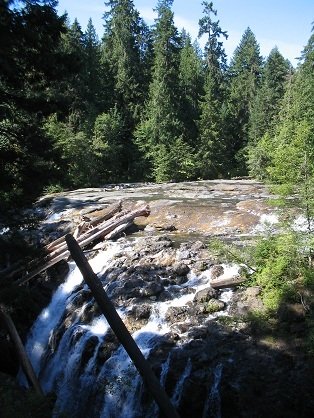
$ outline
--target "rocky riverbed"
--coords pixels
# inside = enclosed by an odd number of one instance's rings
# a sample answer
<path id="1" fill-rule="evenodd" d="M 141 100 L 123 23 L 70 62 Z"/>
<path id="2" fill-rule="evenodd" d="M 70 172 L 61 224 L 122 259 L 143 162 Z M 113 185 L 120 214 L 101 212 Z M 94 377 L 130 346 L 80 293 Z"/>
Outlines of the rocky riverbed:
<path id="1" fill-rule="evenodd" d="M 62 224 L 65 228 L 82 214 L 95 213 L 99 212 L 110 203 L 122 200 L 124 210 L 144 203 L 149 203 L 151 213 L 148 218 L 142 218 L 136 221 L 138 227 L 148 233 L 163 231 L 172 232 L 174 236 L 189 239 L 198 237 L 202 239 L 213 235 L 229 237 L 236 239 L 257 233 L 268 223 L 277 223 L 277 216 L 268 202 L 272 197 L 262 184 L 252 180 L 216 180 L 214 181 L 205 181 L 158 184 L 125 184 L 95 189 L 84 189 L 61 193 L 53 196 L 46 196 L 38 202 L 37 207 L 46 207 L 44 213 L 49 215 L 45 221 L 46 229 L 50 231 L 61 228 Z"/>
<path id="2" fill-rule="evenodd" d="M 276 226 L 279 214 L 267 203 L 270 196 L 264 186 L 251 180 L 237 181 L 205 181 L 177 184 L 108 186 L 101 189 L 84 189 L 45 197 L 38 202 L 37 211 L 44 218 L 40 228 L 40 241 L 72 230 L 82 217 L 95 216 L 116 200 L 122 200 L 125 210 L 149 202 L 152 215 L 136 220 L 136 227 L 115 242 L 99 243 L 95 251 L 88 253 L 90 261 L 128 328 L 151 363 L 154 370 L 182 417 L 311 417 L 313 410 L 313 365 L 302 349 L 302 338 L 304 315 L 297 305 L 285 312 L 280 320 L 257 328 L 248 318 L 250 314 L 263 309 L 259 287 L 215 290 L 210 284 L 215 278 L 239 275 L 239 266 L 223 264 L 208 248 L 208 241 L 212 236 L 243 244 L 266 229 Z M 90 292 L 71 263 L 69 274 L 60 266 L 57 272 L 59 286 L 50 304 L 35 323 L 28 340 L 27 346 L 44 389 L 58 394 L 55 410 L 64 411 L 75 417 L 154 417 L 159 415 L 137 373 L 123 353 L 116 338 L 103 320 Z M 41 284 L 46 290 L 51 288 L 56 274 L 42 275 Z"/>

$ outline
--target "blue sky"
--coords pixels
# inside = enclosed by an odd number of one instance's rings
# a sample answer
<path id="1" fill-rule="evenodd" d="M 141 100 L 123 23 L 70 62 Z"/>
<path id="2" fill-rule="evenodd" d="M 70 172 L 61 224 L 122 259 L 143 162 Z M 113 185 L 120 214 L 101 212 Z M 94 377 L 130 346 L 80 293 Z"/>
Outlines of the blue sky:
<path id="1" fill-rule="evenodd" d="M 272 48 L 277 45 L 281 53 L 295 65 L 297 64 L 295 58 L 299 56 L 303 48 L 306 44 L 311 34 L 312 23 L 314 19 L 314 0 L 215 0 L 214 4 L 221 27 L 228 32 L 229 36 L 228 40 L 224 42 L 226 52 L 230 58 L 239 43 L 243 33 L 248 26 L 252 29 L 260 46 L 261 54 L 266 57 Z M 91 17 L 94 25 L 101 38 L 103 31 L 103 22 L 102 17 L 105 10 L 104 0 L 59 0 L 58 9 L 60 13 L 67 11 L 71 22 L 76 16 L 84 31 L 89 17 Z M 199 20 L 202 16 L 203 9 L 202 0 L 174 0 L 173 9 L 175 17 L 175 24 L 180 31 L 183 27 L 191 34 L 193 39 L 197 37 Z M 134 5 L 148 25 L 152 24 L 155 16 L 153 10 L 157 4 L 157 0 L 134 0 Z"/>

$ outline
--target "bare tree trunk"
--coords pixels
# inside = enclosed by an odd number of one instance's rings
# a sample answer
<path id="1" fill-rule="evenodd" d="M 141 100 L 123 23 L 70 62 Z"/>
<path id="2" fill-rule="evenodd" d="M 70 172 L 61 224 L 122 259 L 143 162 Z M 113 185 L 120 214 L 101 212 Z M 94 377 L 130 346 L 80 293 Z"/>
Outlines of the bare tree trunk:
<path id="1" fill-rule="evenodd" d="M 0 308 L 0 318 L 7 330 L 16 349 L 22 368 L 27 378 L 38 394 L 42 396 L 44 395 L 39 382 L 36 376 L 33 368 L 28 357 L 19 335 L 13 322 L 10 316 Z"/>

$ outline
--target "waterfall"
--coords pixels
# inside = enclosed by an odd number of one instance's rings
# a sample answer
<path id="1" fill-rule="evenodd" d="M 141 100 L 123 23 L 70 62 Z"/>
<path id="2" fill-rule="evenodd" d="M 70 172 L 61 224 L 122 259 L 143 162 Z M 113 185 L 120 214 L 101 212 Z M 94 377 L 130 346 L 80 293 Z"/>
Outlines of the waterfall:
<path id="1" fill-rule="evenodd" d="M 82 277 L 77 267 L 71 262 L 69 273 L 64 283 L 56 290 L 48 307 L 42 311 L 32 328 L 26 345 L 26 349 L 43 388 L 46 393 L 54 392 L 57 396 L 53 416 L 57 417 L 64 414 L 77 418 L 128 418 L 157 417 L 159 413 L 157 405 L 148 398 L 141 377 L 124 349 L 117 341 L 104 317 L 100 316 L 91 294 L 82 281 Z M 166 290 L 168 295 L 165 301 L 158 301 L 155 297 L 144 299 L 150 308 L 149 317 L 143 326 L 133 333 L 133 337 L 146 359 L 162 346 L 159 369 L 161 386 L 165 386 L 172 364 L 175 350 L 181 351 L 180 345 L 167 343 L 167 334 L 171 334 L 172 328 L 167 313 L 169 308 L 184 312 L 185 307 L 192 306 L 195 293 L 209 286 L 211 274 L 209 269 L 197 276 L 191 272 L 186 283 L 181 285 L 169 284 Z M 100 274 L 104 286 L 114 292 L 124 288 L 125 282 L 120 282 L 116 272 L 126 275 L 123 263 L 127 254 L 132 254 L 132 243 L 123 241 L 115 243 L 108 243 L 107 249 L 99 252 L 90 262 L 95 273 Z M 174 405 L 178 408 L 182 400 L 183 388 L 190 383 L 188 377 L 192 374 L 193 359 L 182 356 L 182 375 L 171 374 L 171 398 Z M 222 368 L 217 366 L 214 371 L 215 379 L 207 400 L 209 410 L 214 409 L 218 411 L 215 417 L 219 418 L 219 385 Z M 127 305 L 117 300 L 119 314 L 124 320 L 136 305 L 143 302 L 141 298 L 128 299 Z M 230 297 L 230 290 L 219 293 L 219 299 L 227 301 Z M 207 315 L 207 319 L 214 319 L 218 314 Z M 21 377 L 20 381 L 25 385 L 25 378 Z"/>
<path id="2" fill-rule="evenodd" d="M 46 361 L 49 354 L 47 350 L 49 343 L 53 338 L 53 331 L 57 329 L 68 306 L 69 307 L 76 296 L 75 289 L 81 284 L 83 279 L 81 274 L 75 263 L 70 262 L 70 270 L 64 283 L 60 285 L 54 294 L 48 307 L 44 308 L 35 322 L 31 330 L 25 347 L 34 369 L 35 373 L 41 378 L 41 373 L 42 363 Z M 116 244 L 111 244 L 106 251 L 99 253 L 90 263 L 95 272 L 101 271 L 109 260 L 116 254 L 119 248 Z M 25 385 L 27 384 L 24 374 L 20 371 L 20 382 Z M 68 334 L 74 334 L 75 328 L 69 330 Z M 47 383 L 41 379 L 43 387 Z M 63 345 L 66 345 L 65 339 L 63 336 Z M 47 384 L 48 389 L 51 390 L 51 385 Z M 84 305 L 81 309 L 84 310 Z M 52 349 L 50 354 L 53 354 Z"/>
<path id="3" fill-rule="evenodd" d="M 175 387 L 175 389 L 171 399 L 175 407 L 178 407 L 179 405 L 182 393 L 182 388 L 185 381 L 190 375 L 192 370 L 192 365 L 190 357 L 182 374 Z"/>
<path id="4" fill-rule="evenodd" d="M 208 397 L 204 407 L 203 418 L 221 418 L 221 404 L 219 387 L 221 382 L 223 366 L 220 362 L 215 368 L 213 373 L 214 377 L 213 383 L 210 389 Z"/>

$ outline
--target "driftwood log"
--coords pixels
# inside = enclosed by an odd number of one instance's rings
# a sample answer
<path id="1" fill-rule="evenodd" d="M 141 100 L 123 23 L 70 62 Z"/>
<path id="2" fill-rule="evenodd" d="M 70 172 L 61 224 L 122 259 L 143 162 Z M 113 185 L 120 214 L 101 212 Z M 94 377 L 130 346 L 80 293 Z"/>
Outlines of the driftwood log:
<path id="1" fill-rule="evenodd" d="M 122 212 L 116 215 L 108 221 L 106 221 L 94 228 L 89 230 L 80 236 L 77 241 L 82 249 L 96 240 L 105 238 L 107 235 L 116 231 L 115 234 L 119 233 L 132 223 L 135 218 L 142 216 L 149 217 L 150 211 L 148 205 L 134 210 L 130 212 Z M 22 285 L 26 283 L 37 275 L 51 267 L 61 260 L 68 258 L 70 254 L 65 243 L 59 246 L 51 253 L 38 262 L 38 265 L 31 270 L 27 275 L 17 282 L 17 284 Z M 117 233 L 117 227 L 120 227 Z"/>
<path id="2" fill-rule="evenodd" d="M 113 204 L 104 210 L 102 210 L 103 214 L 94 218 L 89 221 L 85 221 L 80 224 L 76 229 L 73 235 L 77 238 L 83 233 L 89 229 L 101 223 L 110 219 L 116 214 L 121 211 L 122 207 L 122 202 L 120 201 Z M 44 251 L 51 253 L 64 244 L 65 247 L 65 236 L 63 236 L 53 241 L 44 247 Z"/>
<path id="3" fill-rule="evenodd" d="M 215 289 L 220 289 L 234 287 L 239 285 L 246 281 L 246 278 L 237 275 L 230 278 L 220 278 L 214 279 L 210 282 L 210 286 Z"/>

